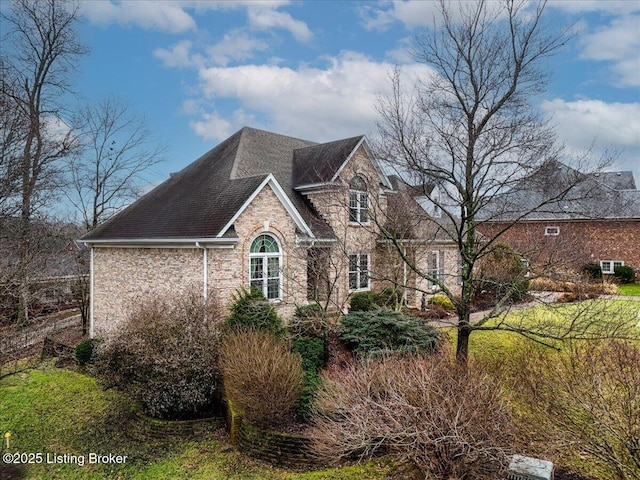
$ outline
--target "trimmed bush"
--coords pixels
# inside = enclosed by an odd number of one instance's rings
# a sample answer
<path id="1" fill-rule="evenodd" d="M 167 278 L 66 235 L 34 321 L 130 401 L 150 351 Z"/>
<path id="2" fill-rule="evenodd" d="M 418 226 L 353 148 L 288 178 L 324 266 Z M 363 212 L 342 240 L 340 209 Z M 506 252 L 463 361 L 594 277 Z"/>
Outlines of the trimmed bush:
<path id="1" fill-rule="evenodd" d="M 181 297 L 152 299 L 140 305 L 119 329 L 117 334 L 98 344 L 95 370 L 102 383 L 108 387 L 117 387 L 129 394 L 142 405 L 143 411 L 151 416 L 167 419 L 184 419 L 210 416 L 212 411 L 219 407 L 221 395 L 221 382 L 218 358 L 222 324 L 221 313 L 214 302 L 204 303 L 200 291 Z"/>
<path id="2" fill-rule="evenodd" d="M 325 344 L 321 339 L 313 337 L 303 337 L 295 340 L 292 344 L 292 350 L 300 354 L 302 360 L 301 365 L 304 372 L 304 377 L 303 388 L 298 402 L 296 406 L 296 413 L 299 419 L 306 422 L 310 421 L 312 414 L 312 406 L 316 392 L 322 383 L 322 381 L 318 374 L 326 364 L 325 349 Z"/>
<path id="3" fill-rule="evenodd" d="M 454 304 L 449 298 L 444 295 L 436 295 L 430 298 L 429 298 L 427 303 L 431 305 L 436 305 L 442 307 L 447 310 L 454 310 L 455 308 Z"/>
<path id="4" fill-rule="evenodd" d="M 95 347 L 98 341 L 95 339 L 87 339 L 78 344 L 75 349 L 74 356 L 79 365 L 85 365 L 93 362 L 94 357 L 94 353 Z"/>
<path id="5" fill-rule="evenodd" d="M 593 280 L 602 279 L 602 271 L 601 267 L 599 263 L 589 263 L 584 265 L 583 265 L 581 269 L 581 273 L 588 278 Z"/>
<path id="6" fill-rule="evenodd" d="M 635 272 L 633 268 L 625 265 L 626 266 L 618 266 L 614 267 L 614 275 L 618 283 L 624 284 L 633 283 L 635 276 Z"/>
<path id="7" fill-rule="evenodd" d="M 508 246 L 505 244 L 497 244 L 490 253 L 485 256 L 479 263 L 479 267 L 478 282 L 475 289 L 479 293 L 487 292 L 493 295 L 496 300 L 511 300 L 516 302 L 523 300 L 527 296 L 529 289 L 529 282 L 525 276 L 527 273 L 521 262 L 522 258 Z"/>
<path id="8" fill-rule="evenodd" d="M 331 330 L 331 327 L 328 322 L 327 314 L 321 306 L 315 302 L 311 304 L 302 306 L 297 306 L 293 317 L 288 327 L 290 334 L 294 337 L 313 337 L 326 340 Z"/>
<path id="9" fill-rule="evenodd" d="M 324 342 L 320 339 L 312 337 L 302 337 L 293 341 L 291 350 L 301 355 L 302 361 L 302 367 L 305 372 L 319 372 L 325 365 L 325 349 Z"/>
<path id="10" fill-rule="evenodd" d="M 371 311 L 376 309 L 373 296 L 370 292 L 360 292 L 352 295 L 350 299 L 350 305 L 349 312 L 366 312 Z"/>
<path id="11" fill-rule="evenodd" d="M 270 332 L 278 336 L 283 336 L 286 332 L 286 328 L 282 320 L 278 315 L 274 308 L 268 301 L 260 289 L 254 288 L 250 290 L 243 288 L 236 291 L 232 297 L 231 315 L 226 323 L 232 328 L 247 328 L 258 329 Z"/>
<path id="12" fill-rule="evenodd" d="M 381 307 L 391 308 L 395 308 L 401 306 L 403 302 L 402 296 L 400 292 L 397 288 L 388 287 L 377 293 L 373 293 L 373 300 L 375 304 Z"/>
<path id="13" fill-rule="evenodd" d="M 240 409 L 249 423 L 264 428 L 290 424 L 295 420 L 294 411 L 303 389 L 303 373 L 300 354 L 290 351 L 290 345 L 270 332 L 256 329 L 237 329 L 226 335 L 221 350 L 221 365 L 224 378 L 224 389 L 226 397 L 235 407 Z"/>
<path id="14" fill-rule="evenodd" d="M 339 338 L 359 356 L 375 355 L 390 352 L 421 352 L 434 350 L 438 346 L 439 334 L 436 329 L 428 325 L 421 319 L 395 312 L 381 310 L 373 312 L 359 312 L 351 313 L 343 318 L 338 331 Z"/>

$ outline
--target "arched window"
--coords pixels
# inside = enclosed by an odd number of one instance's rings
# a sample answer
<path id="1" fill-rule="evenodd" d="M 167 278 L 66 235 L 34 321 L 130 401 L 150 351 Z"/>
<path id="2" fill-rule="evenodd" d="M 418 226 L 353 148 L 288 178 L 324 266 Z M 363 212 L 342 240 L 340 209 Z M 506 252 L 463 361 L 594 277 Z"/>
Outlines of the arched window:
<path id="1" fill-rule="evenodd" d="M 263 234 L 257 237 L 252 243 L 250 249 L 250 284 L 251 288 L 259 288 L 268 300 L 276 300 L 281 298 L 281 261 L 282 255 L 278 244 L 275 238 L 269 235 Z"/>
<path id="2" fill-rule="evenodd" d="M 349 182 L 349 222 L 365 223 L 369 222 L 369 217 L 368 194 L 366 180 L 361 176 L 357 175 Z"/>

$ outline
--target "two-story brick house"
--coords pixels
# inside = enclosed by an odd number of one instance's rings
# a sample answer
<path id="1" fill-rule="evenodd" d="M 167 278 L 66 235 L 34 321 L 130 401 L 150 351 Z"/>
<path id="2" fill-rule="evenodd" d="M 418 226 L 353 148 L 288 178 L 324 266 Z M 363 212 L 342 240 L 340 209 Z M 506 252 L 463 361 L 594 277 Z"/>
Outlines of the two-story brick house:
<path id="1" fill-rule="evenodd" d="M 401 287 L 410 303 L 420 302 L 413 288 L 429 289 L 429 285 L 408 273 L 393 246 L 380 235 L 380 226 L 396 223 L 407 212 L 398 210 L 399 205 L 421 208 L 402 183 L 385 175 L 363 136 L 325 143 L 316 143 L 245 127 L 84 237 L 83 241 L 91 248 L 91 335 L 105 335 L 123 319 L 135 303 L 149 296 L 199 289 L 205 297 L 212 295 L 223 304 L 228 304 L 233 293 L 240 287 L 258 287 L 286 319 L 296 307 L 314 298 L 334 309 L 343 309 L 351 293 L 379 289 L 391 284 Z M 423 268 L 456 287 L 458 258 L 456 247 L 420 231 L 412 231 L 413 239 L 406 238 L 406 254 L 425 263 Z"/>
<path id="2" fill-rule="evenodd" d="M 540 271 L 551 273 L 578 273 L 587 262 L 599 264 L 605 277 L 613 275 L 615 266 L 624 265 L 640 270 L 640 192 L 637 188 L 632 172 L 602 172 L 586 175 L 574 170 L 559 162 L 551 162 L 511 191 L 497 197 L 494 203 L 495 209 L 483 218 L 479 230 L 490 237 L 505 229 L 500 238 L 518 252 Z M 555 200 L 546 203 L 551 198 Z"/>

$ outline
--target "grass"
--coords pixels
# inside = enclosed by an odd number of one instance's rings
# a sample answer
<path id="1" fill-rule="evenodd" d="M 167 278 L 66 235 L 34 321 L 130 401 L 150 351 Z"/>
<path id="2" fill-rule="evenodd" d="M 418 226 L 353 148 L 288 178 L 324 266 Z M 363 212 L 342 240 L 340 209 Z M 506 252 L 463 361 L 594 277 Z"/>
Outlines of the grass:
<path id="1" fill-rule="evenodd" d="M 511 326 L 520 326 L 524 328 L 542 329 L 552 333 L 562 332 L 568 324 L 578 318 L 583 319 L 575 324 L 575 328 L 588 327 L 586 332 L 603 333 L 615 323 L 616 319 L 626 323 L 628 336 L 640 346 L 640 301 L 605 300 L 592 300 L 573 304 L 543 305 L 511 313 L 504 319 L 504 323 Z M 471 334 L 469 344 L 470 357 L 482 361 L 487 361 L 499 372 L 504 370 L 509 361 L 528 341 L 522 335 L 513 332 L 497 330 L 475 331 Z M 561 456 L 565 466 L 580 472 L 593 475 L 602 466 L 580 452 L 568 450 Z M 560 352 L 540 346 L 548 355 L 563 355 L 565 343 L 558 341 L 551 342 Z M 449 334 L 454 346 L 456 339 L 456 330 L 451 328 Z M 500 320 L 492 319 L 486 325 L 495 327 Z M 522 405 L 514 404 L 515 409 L 523 415 Z M 611 480 L 614 478 L 603 473 L 598 478 Z"/>
<path id="2" fill-rule="evenodd" d="M 633 296 L 640 296 L 640 283 L 634 283 L 630 284 L 619 284 L 617 288 L 618 288 L 618 295 Z"/>
<path id="3" fill-rule="evenodd" d="M 0 463 L 0 478 L 41 479 L 167 479 L 256 480 L 260 479 L 293 480 L 383 479 L 390 468 L 385 461 L 312 472 L 297 473 L 271 467 L 247 458 L 231 448 L 224 433 L 218 432 L 196 442 L 173 438 L 146 443 L 131 440 L 124 433 L 130 405 L 124 397 L 112 390 L 104 391 L 91 376 L 55 367 L 50 361 L 34 369 L 7 377 L 0 381 L 0 434 L 11 431 L 10 452 L 44 453 L 44 462 L 9 469 Z M 91 453 L 128 455 L 125 464 L 79 465 L 75 462 L 70 464 L 46 464 L 46 454 L 84 456 L 86 461 Z"/>

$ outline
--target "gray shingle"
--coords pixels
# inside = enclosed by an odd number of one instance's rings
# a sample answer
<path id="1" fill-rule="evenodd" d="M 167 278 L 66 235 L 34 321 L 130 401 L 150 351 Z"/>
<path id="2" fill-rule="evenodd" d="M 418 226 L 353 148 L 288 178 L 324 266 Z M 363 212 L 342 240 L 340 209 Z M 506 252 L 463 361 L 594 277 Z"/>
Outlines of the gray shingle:
<path id="1" fill-rule="evenodd" d="M 302 195 L 294 190 L 294 172 L 322 172 L 323 177 L 340 167 L 362 137 L 321 144 L 245 127 L 227 139 L 160 185 L 143 197 L 85 236 L 83 240 L 120 240 L 202 238 L 214 237 L 221 234 L 221 230 L 268 175 L 272 173 L 317 238 L 335 238 L 333 231 Z M 301 179 L 307 178 L 302 174 Z"/>

